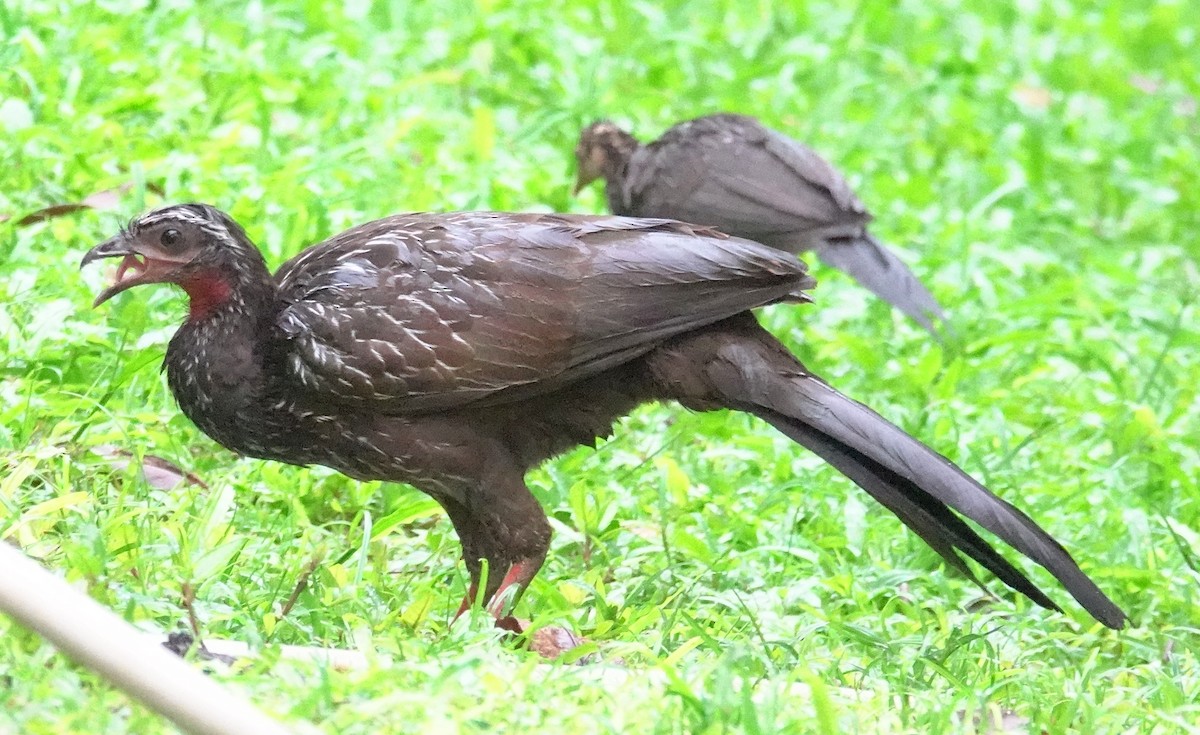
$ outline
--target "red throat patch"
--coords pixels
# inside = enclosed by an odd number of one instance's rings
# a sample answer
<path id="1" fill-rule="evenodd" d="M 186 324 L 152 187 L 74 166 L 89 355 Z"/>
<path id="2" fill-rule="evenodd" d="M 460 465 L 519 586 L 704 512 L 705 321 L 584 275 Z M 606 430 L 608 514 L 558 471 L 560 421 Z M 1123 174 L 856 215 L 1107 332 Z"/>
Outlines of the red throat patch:
<path id="1" fill-rule="evenodd" d="M 232 288 L 228 280 L 214 272 L 209 271 L 198 273 L 179 283 L 190 298 L 190 313 L 189 318 L 193 320 L 202 319 L 208 316 L 216 309 L 228 301 L 232 292 Z"/>

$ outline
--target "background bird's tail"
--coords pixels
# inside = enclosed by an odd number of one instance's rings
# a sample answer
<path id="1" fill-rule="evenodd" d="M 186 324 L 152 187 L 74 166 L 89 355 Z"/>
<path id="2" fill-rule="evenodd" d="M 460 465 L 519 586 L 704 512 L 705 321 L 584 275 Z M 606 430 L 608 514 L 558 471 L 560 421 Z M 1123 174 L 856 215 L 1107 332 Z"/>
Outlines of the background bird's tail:
<path id="1" fill-rule="evenodd" d="M 945 323 L 945 314 L 935 299 L 904 262 L 867 232 L 860 236 L 849 238 L 829 238 L 815 247 L 815 252 L 823 262 L 848 274 L 863 286 L 888 302 L 918 323 L 935 336 L 940 336 L 934 324 L 935 320 Z"/>
<path id="2" fill-rule="evenodd" d="M 760 327 L 730 320 L 728 330 L 711 330 L 671 347 L 672 357 L 685 359 L 692 366 L 703 365 L 704 396 L 698 400 L 681 399 L 684 404 L 702 408 L 723 406 L 753 413 L 827 461 L 892 511 L 951 565 L 982 586 L 959 552 L 973 559 L 1010 586 L 1043 607 L 1060 610 L 1026 575 L 999 554 L 954 511 L 982 526 L 1051 572 L 1087 611 L 1109 628 L 1122 628 L 1127 617 L 1079 568 L 1066 550 L 1024 513 L 996 496 L 951 462 L 860 403 L 848 398 L 811 373 Z M 694 391 L 695 382 L 675 382 L 677 392 Z"/>

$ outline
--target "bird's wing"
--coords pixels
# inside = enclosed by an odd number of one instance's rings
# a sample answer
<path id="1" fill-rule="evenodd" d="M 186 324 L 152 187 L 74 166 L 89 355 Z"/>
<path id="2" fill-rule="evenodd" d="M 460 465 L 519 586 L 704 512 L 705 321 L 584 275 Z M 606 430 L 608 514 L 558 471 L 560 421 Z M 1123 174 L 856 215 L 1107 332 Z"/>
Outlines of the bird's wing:
<path id="1" fill-rule="evenodd" d="M 857 234 L 871 218 L 841 175 L 813 150 L 746 117 L 719 114 L 683 123 L 669 130 L 660 139 L 640 149 L 631 160 L 624 184 L 625 214 L 668 217 L 710 226 L 741 237 L 769 240 L 774 236 L 812 233 L 812 238 L 788 241 L 813 243 L 822 236 Z"/>
<path id="2" fill-rule="evenodd" d="M 313 247 L 284 265 L 276 275 L 286 307 L 276 320 L 285 341 L 285 358 L 293 380 L 329 399 L 397 413 L 444 409 L 479 401 L 500 402 L 552 390 L 639 356 L 666 338 L 762 304 L 804 298 L 802 290 L 813 285 L 801 262 L 761 245 L 667 221 L 604 217 L 460 213 L 436 215 L 399 215 L 360 226 Z"/>

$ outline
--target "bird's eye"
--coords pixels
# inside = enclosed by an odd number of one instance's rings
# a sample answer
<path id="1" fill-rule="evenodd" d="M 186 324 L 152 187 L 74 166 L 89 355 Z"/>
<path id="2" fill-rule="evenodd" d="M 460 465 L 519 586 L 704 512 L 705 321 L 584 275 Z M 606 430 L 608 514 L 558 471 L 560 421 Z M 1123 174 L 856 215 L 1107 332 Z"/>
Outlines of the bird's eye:
<path id="1" fill-rule="evenodd" d="M 182 235 L 180 231 L 172 228 L 164 230 L 160 237 L 160 242 L 164 247 L 171 248 L 179 244 L 182 239 Z"/>

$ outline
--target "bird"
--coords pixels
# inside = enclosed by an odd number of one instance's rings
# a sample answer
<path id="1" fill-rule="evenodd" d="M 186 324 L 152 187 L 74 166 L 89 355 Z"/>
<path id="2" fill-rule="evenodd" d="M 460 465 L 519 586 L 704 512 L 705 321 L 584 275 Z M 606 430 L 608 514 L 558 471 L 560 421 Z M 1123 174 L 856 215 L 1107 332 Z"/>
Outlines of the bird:
<path id="1" fill-rule="evenodd" d="M 1062 609 L 963 519 L 974 521 L 1049 571 L 1090 614 L 1110 629 L 1123 627 L 1126 616 L 1079 567 L 1066 550 L 1026 514 L 999 498 L 943 456 L 821 379 L 758 323 L 752 309 L 773 303 L 807 303 L 814 281 L 800 259 L 755 242 L 672 220 L 593 215 L 474 212 L 396 214 L 354 227 L 301 251 L 271 274 L 259 249 L 234 219 L 211 205 L 192 203 L 153 209 L 86 253 L 80 268 L 98 260 L 120 259 L 108 285 L 95 297 L 94 307 L 135 286 L 166 282 L 184 290 L 189 314 L 170 340 L 163 359 L 168 385 L 183 412 L 203 433 L 237 454 L 296 465 L 325 465 L 355 479 L 405 482 L 436 499 L 457 531 L 470 581 L 459 615 L 480 600 L 499 624 L 544 563 L 552 536 L 545 512 L 524 481 L 527 470 L 562 452 L 609 435 L 615 421 L 644 402 L 673 401 L 693 411 L 733 410 L 751 413 L 818 455 L 885 506 L 959 572 L 983 587 L 964 555 L 1043 608 Z"/>
<path id="2" fill-rule="evenodd" d="M 938 337 L 934 321 L 946 323 L 943 309 L 907 265 L 867 230 L 872 217 L 844 178 L 827 161 L 810 148 L 749 116 L 721 113 L 677 123 L 656 140 L 643 146 L 634 136 L 611 121 L 599 120 L 583 128 L 576 148 L 577 174 L 574 194 L 603 177 L 609 211 L 619 215 L 668 218 L 704 225 L 796 254 L 811 250 L 825 263 L 844 272 Z"/>

